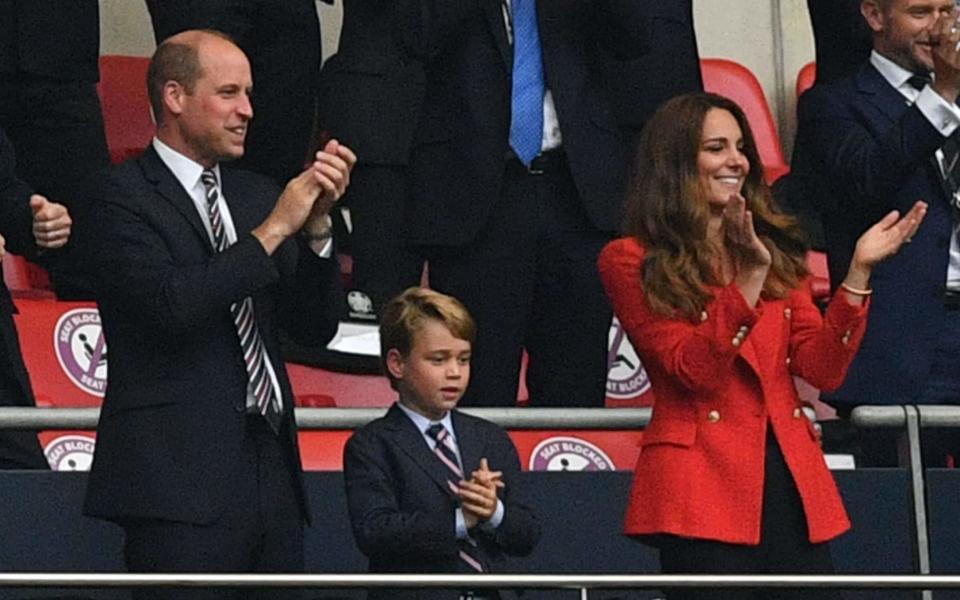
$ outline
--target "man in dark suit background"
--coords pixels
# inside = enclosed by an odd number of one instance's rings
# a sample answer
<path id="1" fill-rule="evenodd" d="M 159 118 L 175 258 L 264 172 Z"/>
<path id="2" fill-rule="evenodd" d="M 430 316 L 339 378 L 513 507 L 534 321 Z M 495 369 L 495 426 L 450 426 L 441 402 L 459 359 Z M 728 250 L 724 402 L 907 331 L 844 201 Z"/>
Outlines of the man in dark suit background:
<path id="1" fill-rule="evenodd" d="M 358 430 L 347 443 L 344 454 L 344 473 L 351 523 L 359 548 L 369 559 L 370 572 L 421 573 L 481 573 L 507 570 L 507 556 L 529 555 L 540 536 L 540 521 L 527 503 L 519 479 L 520 466 L 515 447 L 505 431 L 497 425 L 455 410 L 471 379 L 471 347 L 477 329 L 467 310 L 456 299 L 425 288 L 409 288 L 385 306 L 380 325 L 381 362 L 393 388 L 398 391 L 398 400 L 383 417 Z M 500 598 L 495 590 L 415 590 L 381 589 L 368 592 L 371 599 L 414 598 L 422 599 Z"/>
<path id="2" fill-rule="evenodd" d="M 97 0 L 0 0 L 0 127 L 4 128 L 17 153 L 17 175 L 37 192 L 73 208 L 73 203 L 81 198 L 92 175 L 109 164 L 102 114 L 96 84 L 99 79 L 99 5 Z M 72 247 L 43 264 L 50 270 L 55 290 L 60 298 L 90 298 L 90 289 L 73 251 Z"/>
<path id="3" fill-rule="evenodd" d="M 252 101 L 259 117 L 252 123 L 247 140 L 247 150 L 237 164 L 243 168 L 270 176 L 280 186 L 300 172 L 311 150 L 309 146 L 315 118 L 321 61 L 321 44 L 320 25 L 314 0 L 146 0 L 157 43 L 176 33 L 190 29 L 215 29 L 230 35 L 249 57 L 257 87 L 257 97 Z"/>
<path id="4" fill-rule="evenodd" d="M 72 221 L 66 208 L 32 192 L 29 186 L 16 176 L 16 162 L 13 146 L 0 127 L 0 257 L 7 250 L 39 262 L 44 259 L 43 254 L 63 247 L 69 239 Z M 2 343 L 0 350 L 0 406 L 34 406 L 35 402 L 28 375 L 22 359 L 17 333 L 12 317 L 17 311 L 6 285 L 2 285 L 2 269 L 0 269 L 0 336 Z M 1 429 L 0 434 L 0 469 L 44 469 L 48 467 L 35 432 Z"/>
<path id="5" fill-rule="evenodd" d="M 806 0 L 814 36 L 816 64 L 816 83 L 829 83 L 853 74 L 869 56 L 872 46 L 871 32 L 860 12 L 861 0 Z"/>
<path id="6" fill-rule="evenodd" d="M 527 382 L 532 406 L 603 406 L 607 369 L 607 343 L 611 314 L 594 264 L 600 250 L 618 228 L 628 151 L 600 73 L 610 54 L 623 58 L 640 56 L 646 49 L 645 3 L 638 0 L 531 0 L 463 2 L 459 0 L 398 0 L 400 39 L 407 52 L 424 62 L 426 85 L 424 105 L 411 154 L 412 199 L 407 206 L 404 233 L 428 254 L 431 286 L 462 300 L 477 321 L 480 333 L 473 354 L 478 373 L 462 403 L 466 406 L 515 404 L 522 348 L 530 354 Z"/>
<path id="7" fill-rule="evenodd" d="M 87 488 L 85 514 L 115 521 L 125 527 L 125 562 L 131 572 L 295 572 L 303 569 L 303 523 L 308 518 L 293 414 L 294 400 L 276 337 L 281 326 L 305 343 L 321 344 L 331 337 L 337 324 L 338 269 L 329 256 L 329 209 L 344 191 L 355 156 L 334 140 L 281 192 L 268 178 L 224 165 L 243 154 L 246 129 L 252 117 L 250 66 L 242 51 L 218 31 L 188 31 L 168 39 L 155 51 L 148 73 L 149 96 L 158 121 L 157 136 L 142 157 L 113 169 L 77 224 L 97 232 L 90 257 L 98 277 L 97 297 L 111 356 L 107 390 L 98 430 L 98 446 Z M 238 596 L 222 590 L 171 591 L 138 590 L 137 598 L 222 598 Z M 278 590 L 263 596 L 284 597 Z"/>
<path id="8" fill-rule="evenodd" d="M 957 187 L 955 143 L 960 117 L 956 102 L 960 86 L 959 35 L 953 27 L 956 14 L 953 0 L 863 0 L 860 8 L 873 36 L 873 52 L 856 73 L 832 84 L 816 86 L 801 98 L 799 108 L 798 144 L 804 148 L 803 176 L 816 183 L 823 209 L 831 281 L 840 282 L 859 235 L 874 221 L 893 209 L 905 213 L 919 198 L 929 204 L 927 217 L 910 244 L 895 257 L 877 267 L 872 278 L 873 294 L 866 336 L 841 388 L 825 398 L 844 414 L 858 404 L 960 403 L 960 251 L 957 244 Z"/>
<path id="9" fill-rule="evenodd" d="M 396 3 L 391 0 L 344 0 L 342 25 L 337 53 L 325 61 L 321 77 L 320 128 L 350 147 L 358 154 L 358 164 L 352 175 L 351 187 L 341 204 L 349 208 L 351 226 L 352 286 L 371 298 L 374 311 L 379 311 L 385 303 L 406 288 L 419 283 L 424 261 L 423 256 L 403 240 L 403 211 L 410 189 L 408 158 L 424 95 L 424 72 L 420 62 L 402 51 L 395 34 L 397 21 Z"/>

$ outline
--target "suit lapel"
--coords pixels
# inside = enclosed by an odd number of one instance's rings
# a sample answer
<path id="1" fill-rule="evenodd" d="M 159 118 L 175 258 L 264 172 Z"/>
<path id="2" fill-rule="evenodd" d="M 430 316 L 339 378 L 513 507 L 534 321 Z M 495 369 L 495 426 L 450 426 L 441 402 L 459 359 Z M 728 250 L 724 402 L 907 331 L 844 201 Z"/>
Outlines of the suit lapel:
<path id="1" fill-rule="evenodd" d="M 388 411 L 386 419 L 394 441 L 399 448 L 438 485 L 445 494 L 450 495 L 448 482 L 456 479 L 446 466 L 436 457 L 428 446 L 421 433 L 414 424 L 395 403 Z"/>
<path id="2" fill-rule="evenodd" d="M 883 76 L 869 63 L 861 67 L 856 76 L 856 83 L 858 92 L 885 117 L 891 122 L 898 120 L 910 104 L 903 95 L 886 81 Z"/>
<path id="3" fill-rule="evenodd" d="M 162 161 L 151 144 L 149 145 L 140 160 L 141 166 L 145 179 L 153 184 L 158 194 L 171 204 L 181 213 L 204 243 L 204 247 L 212 254 L 213 250 L 205 227 L 193 201 L 170 170 Z"/>
<path id="4" fill-rule="evenodd" d="M 490 28 L 498 49 L 504 62 L 505 69 L 508 73 L 512 72 L 513 54 L 513 48 L 507 36 L 506 25 L 503 12 L 503 5 L 501 0 L 483 0 L 482 4 L 482 8 L 489 23 Z"/>

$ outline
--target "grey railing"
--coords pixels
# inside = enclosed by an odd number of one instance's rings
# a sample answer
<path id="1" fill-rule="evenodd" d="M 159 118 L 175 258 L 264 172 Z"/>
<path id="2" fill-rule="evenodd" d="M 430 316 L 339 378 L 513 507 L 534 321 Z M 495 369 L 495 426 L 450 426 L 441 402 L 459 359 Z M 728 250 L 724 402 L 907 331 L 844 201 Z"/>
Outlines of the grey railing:
<path id="1" fill-rule="evenodd" d="M 510 429 L 579 429 L 592 430 L 643 429 L 650 420 L 651 408 L 593 409 L 569 408 L 466 408 L 463 412 L 480 417 Z M 99 418 L 100 408 L 56 408 L 0 407 L 0 429 L 95 429 Z M 356 429 L 383 415 L 386 408 L 296 408 L 295 412 L 298 428 L 305 430 L 333 430 Z"/>

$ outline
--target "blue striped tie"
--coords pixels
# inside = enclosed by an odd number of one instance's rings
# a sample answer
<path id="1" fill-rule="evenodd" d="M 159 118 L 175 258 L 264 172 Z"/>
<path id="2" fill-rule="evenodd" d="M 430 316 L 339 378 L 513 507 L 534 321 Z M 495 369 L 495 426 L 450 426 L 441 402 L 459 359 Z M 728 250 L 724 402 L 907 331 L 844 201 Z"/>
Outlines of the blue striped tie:
<path id="1" fill-rule="evenodd" d="M 275 434 L 280 429 L 282 409 L 266 365 L 267 356 L 255 317 L 252 298 L 248 296 L 230 307 L 238 335 L 249 380 L 249 387 L 255 399 L 258 412 L 264 417 Z M 201 176 L 201 180 L 205 188 L 209 219 L 213 236 L 214 249 L 218 252 L 222 252 L 229 246 L 218 204 L 219 195 L 217 178 L 212 170 L 204 170 Z"/>
<path id="2" fill-rule="evenodd" d="M 536 0 L 512 0 L 512 22 L 514 42 L 511 105 L 510 145 L 522 163 L 528 166 L 541 150 L 543 130 L 543 104 L 545 89 L 542 55 L 537 19 Z"/>

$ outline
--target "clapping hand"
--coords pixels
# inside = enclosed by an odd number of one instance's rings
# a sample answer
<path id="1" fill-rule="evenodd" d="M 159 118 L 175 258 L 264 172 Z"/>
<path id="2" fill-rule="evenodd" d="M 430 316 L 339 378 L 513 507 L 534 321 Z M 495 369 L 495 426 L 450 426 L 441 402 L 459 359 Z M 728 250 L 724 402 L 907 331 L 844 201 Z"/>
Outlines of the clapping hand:
<path id="1" fill-rule="evenodd" d="M 726 246 L 734 261 L 738 272 L 759 269 L 766 271 L 772 261 L 771 253 L 758 237 L 754 228 L 752 212 L 746 209 L 746 202 L 743 196 L 737 193 L 731 195 L 727 204 L 723 210 L 723 229 Z"/>
<path id="2" fill-rule="evenodd" d="M 33 216 L 33 222 L 32 229 L 36 245 L 41 248 L 48 249 L 56 249 L 65 245 L 69 239 L 72 225 L 72 220 L 66 207 L 61 204 L 50 201 L 42 195 L 34 194 L 30 199 L 29 203 Z"/>
<path id="3" fill-rule="evenodd" d="M 459 482 L 459 494 L 465 522 L 468 528 L 472 528 L 480 522 L 490 519 L 496 511 L 497 503 L 497 489 L 505 487 L 501 471 L 490 471 L 487 458 L 480 458 L 480 468 L 472 472 L 470 480 Z"/>
<path id="4" fill-rule="evenodd" d="M 860 267 L 871 269 L 878 263 L 898 252 L 902 245 L 910 242 L 926 214 L 927 206 L 925 202 L 917 201 L 907 214 L 901 218 L 899 212 L 895 210 L 889 213 L 860 236 L 856 245 L 851 267 Z"/>

